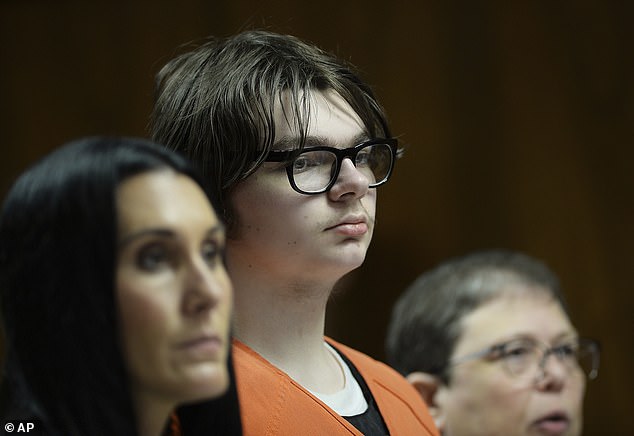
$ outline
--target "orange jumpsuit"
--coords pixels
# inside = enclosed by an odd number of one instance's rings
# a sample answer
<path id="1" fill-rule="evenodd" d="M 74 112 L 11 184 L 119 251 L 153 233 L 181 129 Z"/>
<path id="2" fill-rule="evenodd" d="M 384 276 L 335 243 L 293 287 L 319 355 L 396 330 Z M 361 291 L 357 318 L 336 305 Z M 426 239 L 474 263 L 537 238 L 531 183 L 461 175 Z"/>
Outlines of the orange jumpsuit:
<path id="1" fill-rule="evenodd" d="M 310 393 L 281 370 L 274 366 L 242 342 L 234 339 L 233 354 L 244 435 L 251 436 L 287 435 L 291 436 L 326 435 L 363 435 L 354 426 Z M 412 386 L 398 373 L 384 364 L 373 359 L 366 355 L 327 338 L 327 342 L 350 360 L 366 382 L 375 400 L 380 413 L 391 435 L 403 436 L 422 435 L 439 435 L 424 403 Z"/>

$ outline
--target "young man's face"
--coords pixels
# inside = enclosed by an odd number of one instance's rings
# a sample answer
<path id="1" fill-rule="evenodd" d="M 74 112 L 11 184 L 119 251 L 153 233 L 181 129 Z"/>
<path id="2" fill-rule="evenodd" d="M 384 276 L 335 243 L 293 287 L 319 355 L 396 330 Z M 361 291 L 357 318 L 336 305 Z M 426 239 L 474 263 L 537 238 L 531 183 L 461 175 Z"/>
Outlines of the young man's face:
<path id="1" fill-rule="evenodd" d="M 500 360 L 475 359 L 452 367 L 450 386 L 441 386 L 435 396 L 440 412 L 439 426 L 447 436 L 476 435 L 544 435 L 575 436 L 581 434 L 582 422 L 582 402 L 585 386 L 585 376 L 579 368 L 569 368 L 551 354 L 545 362 L 543 378 L 539 378 L 537 371 L 522 378 L 508 374 Z M 462 323 L 462 334 L 456 345 L 452 358 L 459 358 L 489 346 L 507 341 L 512 338 L 526 338 L 552 346 L 562 345 L 578 335 L 558 302 L 540 292 L 533 293 L 512 293 L 486 303 L 465 317 Z"/>
<path id="2" fill-rule="evenodd" d="M 251 176 L 237 186 L 232 193 L 230 200 L 237 216 L 235 229 L 228 244 L 229 269 L 236 262 L 245 262 L 253 268 L 262 268 L 270 274 L 293 279 L 296 284 L 305 284 L 337 278 L 362 264 L 373 233 L 375 219 L 376 189 L 367 188 L 370 182 L 349 160 L 344 159 L 337 181 L 328 192 L 314 195 L 299 194 L 291 187 L 283 163 L 266 163 Z M 361 119 L 339 95 L 331 91 L 314 92 L 311 97 L 311 109 L 307 148 L 317 144 L 340 148 L 352 147 L 368 139 Z M 286 120 L 282 106 L 278 104 L 275 114 L 276 150 L 292 148 L 299 140 L 298 132 Z"/>

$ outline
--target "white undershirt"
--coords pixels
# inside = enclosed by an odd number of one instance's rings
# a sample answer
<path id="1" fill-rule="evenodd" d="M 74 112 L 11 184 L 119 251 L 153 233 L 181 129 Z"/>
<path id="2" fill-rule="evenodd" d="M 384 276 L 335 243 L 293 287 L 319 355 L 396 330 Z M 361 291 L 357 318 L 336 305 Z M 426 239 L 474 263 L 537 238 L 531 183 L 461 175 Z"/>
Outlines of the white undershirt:
<path id="1" fill-rule="evenodd" d="M 341 416 L 353 416 L 361 414 L 367 410 L 368 406 L 361 389 L 358 383 L 352 374 L 348 366 L 337 352 L 328 344 L 324 343 L 327 349 L 334 357 L 342 370 L 344 378 L 344 388 L 336 393 L 330 394 L 326 394 L 315 392 L 309 389 L 309 392 L 322 401 Z"/>

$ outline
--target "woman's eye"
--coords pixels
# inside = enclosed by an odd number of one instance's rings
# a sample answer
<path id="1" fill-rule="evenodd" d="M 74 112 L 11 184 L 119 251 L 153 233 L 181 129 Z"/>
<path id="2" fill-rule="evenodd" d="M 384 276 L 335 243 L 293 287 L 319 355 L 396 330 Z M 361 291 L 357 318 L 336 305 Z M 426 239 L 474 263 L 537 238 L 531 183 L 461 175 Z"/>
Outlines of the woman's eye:
<path id="1" fill-rule="evenodd" d="M 142 269 L 148 271 L 155 271 L 168 262 L 168 253 L 166 249 L 160 245 L 151 245 L 141 249 L 137 257 L 137 265 Z"/>
<path id="2" fill-rule="evenodd" d="M 533 350 L 530 347 L 518 345 L 514 345 L 504 349 L 501 354 L 501 358 L 509 360 L 525 358 L 531 354 Z"/>
<path id="3" fill-rule="evenodd" d="M 561 359 L 570 359 L 576 357 L 578 347 L 574 344 L 565 344 L 553 348 L 553 353 Z"/>
<path id="4" fill-rule="evenodd" d="M 222 249 L 216 241 L 208 241 L 203 244 L 201 251 L 201 254 L 203 258 L 208 264 L 213 265 L 221 257 L 222 253 Z"/>

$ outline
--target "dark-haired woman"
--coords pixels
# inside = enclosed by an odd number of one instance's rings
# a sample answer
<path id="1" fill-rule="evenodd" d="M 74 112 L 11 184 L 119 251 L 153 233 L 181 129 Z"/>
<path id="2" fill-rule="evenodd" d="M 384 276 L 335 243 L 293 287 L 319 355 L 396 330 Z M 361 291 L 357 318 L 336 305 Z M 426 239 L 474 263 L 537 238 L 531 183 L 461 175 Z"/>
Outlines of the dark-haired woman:
<path id="1" fill-rule="evenodd" d="M 71 435 L 157 435 L 164 433 L 183 434 L 176 411 L 177 406 L 222 397 L 231 382 L 228 356 L 232 287 L 224 266 L 224 227 L 217 217 L 204 185 L 184 159 L 148 141 L 130 138 L 87 138 L 70 143 L 42 159 L 19 178 L 6 197 L 0 220 L 0 291 L 5 338 L 4 420 L 21 419 L 33 421 L 41 433 Z M 236 417 L 238 409 L 236 401 L 230 408 Z"/>

